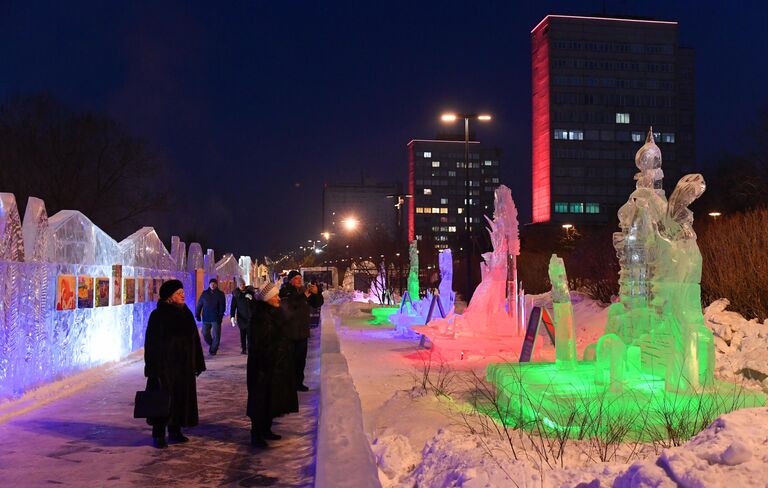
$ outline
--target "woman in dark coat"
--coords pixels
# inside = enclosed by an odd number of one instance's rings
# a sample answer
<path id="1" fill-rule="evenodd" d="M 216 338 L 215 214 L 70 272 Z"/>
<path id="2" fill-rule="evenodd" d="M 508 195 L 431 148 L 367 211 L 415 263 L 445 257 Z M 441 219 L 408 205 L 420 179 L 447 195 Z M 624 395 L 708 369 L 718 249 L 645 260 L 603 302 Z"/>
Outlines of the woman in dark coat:
<path id="1" fill-rule="evenodd" d="M 284 330 L 286 324 L 283 312 L 280 307 L 279 289 L 276 285 L 269 283 L 260 290 L 252 304 L 249 327 L 247 379 L 248 393 L 247 415 L 252 419 L 251 444 L 256 447 L 267 447 L 266 440 L 277 440 L 282 437 L 271 431 L 272 418 L 288 413 L 298 411 L 298 398 L 293 384 L 292 361 L 288 348 L 292 342 L 285 337 Z"/>
<path id="2" fill-rule="evenodd" d="M 191 427 L 198 424 L 198 411 L 196 389 L 196 377 L 206 369 L 198 330 L 192 313 L 185 303 L 183 284 L 178 280 L 170 280 L 161 285 L 157 307 L 150 315 L 146 332 L 144 356 L 147 381 L 147 391 L 160 390 L 168 391 L 170 395 L 170 413 L 168 417 L 146 419 L 152 427 L 153 445 L 157 448 L 168 447 L 165 436 L 166 424 L 168 427 L 168 440 L 175 442 L 187 442 L 188 438 L 182 434 L 181 427 Z"/>

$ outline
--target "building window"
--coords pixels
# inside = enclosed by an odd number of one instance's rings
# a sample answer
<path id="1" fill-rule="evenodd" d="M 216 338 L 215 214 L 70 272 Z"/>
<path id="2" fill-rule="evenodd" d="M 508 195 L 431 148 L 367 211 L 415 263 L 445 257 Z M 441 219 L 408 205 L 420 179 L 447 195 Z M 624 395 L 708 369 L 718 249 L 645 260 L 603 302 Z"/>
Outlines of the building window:
<path id="1" fill-rule="evenodd" d="M 597 203 L 586 203 L 586 207 L 585 209 L 587 214 L 598 214 L 600 211 L 599 204 Z"/>
<path id="2" fill-rule="evenodd" d="M 416 213 L 419 214 L 423 214 L 424 212 L 424 208 L 420 207 L 417 207 L 416 209 Z"/>
<path id="3" fill-rule="evenodd" d="M 631 134 L 631 138 L 633 142 L 643 142 L 644 140 L 645 135 L 643 132 L 637 131 L 633 131 Z"/>
<path id="4" fill-rule="evenodd" d="M 432 153 L 430 152 L 424 152 L 424 158 L 430 158 L 432 157 Z"/>
<path id="5" fill-rule="evenodd" d="M 584 134 L 583 130 L 570 130 L 556 129 L 554 132 L 554 138 L 557 140 L 584 140 Z"/>
<path id="6" fill-rule="evenodd" d="M 456 226 L 449 226 L 448 228 L 448 232 L 456 232 Z"/>
<path id="7" fill-rule="evenodd" d="M 492 161 L 488 160 L 484 161 L 484 166 L 492 166 Z"/>
<path id="8" fill-rule="evenodd" d="M 436 207 L 431 209 L 433 214 L 439 214 L 441 209 Z"/>
<path id="9" fill-rule="evenodd" d="M 462 214 L 463 212 L 463 208 L 461 207 L 460 206 L 457 210 L 458 215 L 459 214 Z"/>
<path id="10" fill-rule="evenodd" d="M 567 213 L 568 211 L 568 203 L 562 202 L 556 202 L 554 208 L 554 212 L 557 213 Z"/>
<path id="11" fill-rule="evenodd" d="M 441 207 L 440 209 L 440 213 L 443 214 L 448 214 L 448 208 L 446 207 Z"/>
<path id="12" fill-rule="evenodd" d="M 423 190 L 423 194 L 426 195 L 432 195 L 432 191 L 431 188 L 424 188 Z"/>
<path id="13" fill-rule="evenodd" d="M 448 172 L 448 176 L 451 177 L 455 177 L 456 175 L 456 171 L 449 170 Z"/>
<path id="14" fill-rule="evenodd" d="M 441 204 L 446 204 L 448 203 L 448 199 L 446 198 L 441 198 L 440 201 Z"/>
<path id="15" fill-rule="evenodd" d="M 569 204 L 569 209 L 570 213 L 584 213 L 584 204 L 582 203 L 573 203 L 573 202 Z"/>
<path id="16" fill-rule="evenodd" d="M 439 168 L 440 166 L 440 161 L 432 161 L 431 166 L 434 168 Z"/>
<path id="17" fill-rule="evenodd" d="M 618 124 L 629 124 L 630 122 L 630 114 L 628 113 L 616 113 L 615 116 L 615 122 Z"/>
<path id="18" fill-rule="evenodd" d="M 662 142 L 667 143 L 675 143 L 675 134 L 673 133 L 663 133 L 661 139 Z"/>

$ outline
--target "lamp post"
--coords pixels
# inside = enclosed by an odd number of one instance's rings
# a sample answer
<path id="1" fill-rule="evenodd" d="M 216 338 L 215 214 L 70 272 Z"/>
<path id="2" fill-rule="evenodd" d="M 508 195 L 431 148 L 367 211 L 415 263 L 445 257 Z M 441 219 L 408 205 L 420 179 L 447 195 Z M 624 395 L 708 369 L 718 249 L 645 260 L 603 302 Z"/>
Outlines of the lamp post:
<path id="1" fill-rule="evenodd" d="M 441 116 L 441 120 L 445 123 L 454 122 L 458 119 L 464 119 L 464 143 L 465 185 L 464 217 L 465 221 L 465 247 L 466 275 L 466 283 L 467 289 L 466 294 L 468 303 L 472 293 L 472 265 L 471 261 L 472 253 L 472 244 L 470 228 L 470 194 L 471 182 L 470 177 L 469 146 L 469 123 L 470 119 L 486 122 L 491 121 L 491 116 L 487 114 L 469 113 L 446 113 Z"/>

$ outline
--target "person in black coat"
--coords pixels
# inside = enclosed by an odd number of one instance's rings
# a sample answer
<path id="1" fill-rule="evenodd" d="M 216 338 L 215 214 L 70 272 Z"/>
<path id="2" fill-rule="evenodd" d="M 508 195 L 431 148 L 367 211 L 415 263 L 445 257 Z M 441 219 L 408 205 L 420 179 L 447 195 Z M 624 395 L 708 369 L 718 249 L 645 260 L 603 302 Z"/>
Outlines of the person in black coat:
<path id="1" fill-rule="evenodd" d="M 274 346 L 275 340 L 284 320 L 280 306 L 279 290 L 273 283 L 267 283 L 260 291 L 251 304 L 251 310 L 248 333 L 247 387 L 248 391 L 246 415 L 251 419 L 251 446 L 263 448 L 268 446 L 265 440 L 276 440 L 282 437 L 271 432 L 272 420 L 272 397 L 276 352 Z"/>
<path id="2" fill-rule="evenodd" d="M 319 292 L 317 285 L 311 284 L 306 289 L 303 285 L 303 280 L 301 274 L 293 269 L 288 275 L 288 283 L 280 289 L 281 307 L 285 313 L 287 324 L 286 334 L 293 342 L 294 377 L 297 390 L 302 391 L 308 391 L 308 387 L 304 383 L 304 371 L 306 364 L 308 341 L 310 334 L 310 319 L 311 307 L 320 308 L 324 302 L 323 296 Z"/>
<path id="3" fill-rule="evenodd" d="M 206 370 L 200 339 L 194 317 L 190 309 L 186 306 L 182 281 L 170 280 L 161 285 L 157 307 L 150 315 L 146 331 L 144 351 L 145 368 L 144 373 L 147 378 L 146 391 L 166 390 L 170 395 L 170 413 L 168 417 L 147 419 L 148 424 L 152 425 L 153 445 L 157 448 L 167 447 L 165 431 L 168 425 L 168 439 L 172 442 L 187 442 L 188 438 L 182 434 L 181 427 L 191 427 L 198 424 L 198 412 L 196 388 L 196 376 Z"/>
<path id="4" fill-rule="evenodd" d="M 256 291 L 252 286 L 245 286 L 245 282 L 240 279 L 238 288 L 233 291 L 230 308 L 230 315 L 232 324 L 237 326 L 240 332 L 241 354 L 247 354 L 247 344 L 248 328 L 249 324 L 251 303 L 254 299 Z"/>

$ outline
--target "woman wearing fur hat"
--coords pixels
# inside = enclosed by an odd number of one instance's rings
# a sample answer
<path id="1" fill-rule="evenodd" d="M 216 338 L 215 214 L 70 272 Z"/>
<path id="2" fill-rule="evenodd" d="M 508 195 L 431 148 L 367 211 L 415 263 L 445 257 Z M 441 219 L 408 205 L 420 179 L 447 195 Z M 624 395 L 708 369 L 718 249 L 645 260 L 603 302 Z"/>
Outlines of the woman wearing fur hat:
<path id="1" fill-rule="evenodd" d="M 251 446 L 263 448 L 268 447 L 266 440 L 276 440 L 282 438 L 271 431 L 272 421 L 272 395 L 276 354 L 275 344 L 284 325 L 284 320 L 280 306 L 279 289 L 272 283 L 266 283 L 256 295 L 257 299 L 252 301 L 248 334 L 247 385 L 248 390 L 247 409 L 246 414 L 251 420 Z"/>
<path id="2" fill-rule="evenodd" d="M 163 389 L 170 394 L 170 413 L 168 418 L 150 418 L 146 421 L 153 426 L 152 434 L 154 448 L 167 448 L 165 435 L 166 425 L 168 426 L 168 440 L 175 443 L 187 442 L 188 438 L 182 434 L 181 427 L 191 427 L 198 424 L 198 411 L 196 389 L 196 376 L 206 370 L 198 329 L 191 310 L 186 306 L 183 285 L 180 280 L 169 280 L 161 285 L 157 307 L 150 315 L 146 332 L 144 356 L 147 381 L 146 391 Z"/>

